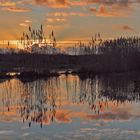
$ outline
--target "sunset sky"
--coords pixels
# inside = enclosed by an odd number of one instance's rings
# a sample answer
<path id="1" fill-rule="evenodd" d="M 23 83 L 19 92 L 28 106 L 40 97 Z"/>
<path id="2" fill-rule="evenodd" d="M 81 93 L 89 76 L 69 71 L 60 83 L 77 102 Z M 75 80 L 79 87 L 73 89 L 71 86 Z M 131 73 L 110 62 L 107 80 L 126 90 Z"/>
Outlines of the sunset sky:
<path id="1" fill-rule="evenodd" d="M 15 39 L 13 40 L 19 39 L 23 31 L 28 30 L 28 26 L 31 25 L 35 27 L 39 27 L 42 23 L 45 30 L 48 34 L 53 29 L 55 33 L 57 40 L 61 41 L 70 40 L 82 39 L 86 39 L 90 37 L 95 33 L 101 32 L 102 36 L 106 38 L 111 37 L 124 36 L 134 36 L 132 35 L 140 36 L 140 0 L 0 0 L 0 40 L 7 40 Z"/>

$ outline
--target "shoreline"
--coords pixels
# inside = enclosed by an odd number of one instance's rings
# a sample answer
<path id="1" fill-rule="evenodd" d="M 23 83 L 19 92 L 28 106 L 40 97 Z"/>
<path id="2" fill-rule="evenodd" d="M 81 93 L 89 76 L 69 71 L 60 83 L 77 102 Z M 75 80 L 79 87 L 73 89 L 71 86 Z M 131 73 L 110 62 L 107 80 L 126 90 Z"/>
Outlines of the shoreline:
<path id="1" fill-rule="evenodd" d="M 46 80 L 50 78 L 62 76 L 61 75 L 69 76 L 70 75 L 77 76 L 82 80 L 90 78 L 95 78 L 97 76 L 110 77 L 111 76 L 119 76 L 117 77 L 126 75 L 129 76 L 136 75 L 140 75 L 140 71 L 123 72 L 113 73 L 81 73 L 73 71 L 65 71 L 61 72 L 61 71 L 50 73 L 39 73 L 31 71 L 27 72 L 16 73 L 11 72 L 13 73 L 8 72 L 10 73 L 0 73 L 0 80 L 5 80 L 18 79 L 22 81 L 23 82 L 31 82 L 39 79 L 43 79 Z M 140 81 L 140 79 L 137 80 Z"/>
<path id="2" fill-rule="evenodd" d="M 54 76 L 58 76 L 61 74 L 69 75 L 67 74 L 77 75 L 80 77 L 91 77 L 95 75 L 115 74 L 115 73 L 119 74 L 120 73 L 136 73 L 134 72 L 140 73 L 140 53 L 138 52 L 134 54 L 132 53 L 128 54 L 124 57 L 119 54 L 112 54 L 92 55 L 82 55 L 76 56 L 57 54 L 59 55 L 53 55 L 33 54 L 3 54 L 5 55 L 0 54 L 0 79 L 16 77 L 21 78 L 27 77 L 36 78 L 46 78 Z M 8 73 L 17 73 L 14 75 L 6 74 Z"/>

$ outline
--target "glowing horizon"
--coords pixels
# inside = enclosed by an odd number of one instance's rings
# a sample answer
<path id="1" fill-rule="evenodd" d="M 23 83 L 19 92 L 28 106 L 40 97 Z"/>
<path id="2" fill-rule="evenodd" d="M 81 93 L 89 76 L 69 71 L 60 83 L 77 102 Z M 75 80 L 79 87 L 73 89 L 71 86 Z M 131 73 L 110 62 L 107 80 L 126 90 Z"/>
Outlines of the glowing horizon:
<path id="1" fill-rule="evenodd" d="M 91 43 L 92 37 L 89 38 L 76 39 L 78 40 L 74 39 L 76 40 L 71 40 L 57 41 L 57 48 L 61 48 L 61 49 L 69 47 L 78 47 L 74 45 L 76 45 L 80 43 L 80 42 L 86 44 L 88 44 L 90 41 Z M 13 48 L 24 49 L 24 46 L 21 42 L 21 40 L 0 40 L 0 48 Z M 102 40 L 114 39 L 116 38 L 102 38 Z M 43 44 L 51 44 L 50 43 L 48 39 L 46 43 Z M 34 44 L 37 42 L 32 43 Z M 37 44 L 39 44 L 38 42 Z M 40 43 L 42 44 L 44 43 Z"/>

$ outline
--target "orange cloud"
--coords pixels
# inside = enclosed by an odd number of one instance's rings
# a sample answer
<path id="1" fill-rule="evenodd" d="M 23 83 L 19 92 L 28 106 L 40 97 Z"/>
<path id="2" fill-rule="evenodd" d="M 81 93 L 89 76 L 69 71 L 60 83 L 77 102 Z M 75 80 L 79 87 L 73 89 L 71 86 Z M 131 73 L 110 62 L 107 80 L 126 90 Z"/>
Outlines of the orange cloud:
<path id="1" fill-rule="evenodd" d="M 48 13 L 47 16 L 61 17 L 75 16 L 80 16 L 81 17 L 85 16 L 89 16 L 89 14 L 87 14 L 80 12 L 56 12 L 52 13 Z"/>
<path id="2" fill-rule="evenodd" d="M 30 26 L 29 25 L 32 21 L 28 19 L 26 19 L 26 20 L 19 24 L 19 26 L 26 27 Z"/>
<path id="3" fill-rule="evenodd" d="M 33 21 L 26 19 L 28 20 L 23 21 L 26 23 L 31 23 Z"/>
<path id="4" fill-rule="evenodd" d="M 16 3 L 14 2 L 3 0 L 1 1 L 0 2 L 0 6 L 4 7 L 15 6 L 16 6 Z"/>
<path id="5" fill-rule="evenodd" d="M 90 11 L 95 13 L 97 15 L 95 16 L 104 17 L 116 17 L 127 16 L 129 12 L 127 11 L 124 12 L 123 10 L 119 10 L 118 7 L 115 6 L 115 7 L 108 8 L 104 5 L 100 5 L 98 9 L 94 8 L 90 8 Z"/>
<path id="6" fill-rule="evenodd" d="M 53 23 L 56 22 L 54 23 L 59 22 L 65 22 L 67 20 L 63 18 L 49 18 L 48 17 L 47 22 L 52 23 Z"/>
<path id="7" fill-rule="evenodd" d="M 30 10 L 31 9 L 24 8 L 12 7 L 6 7 L 2 9 L 5 11 L 14 12 L 22 13 L 20 12 L 29 12 Z"/>
<path id="8" fill-rule="evenodd" d="M 47 6 L 54 8 L 67 8 L 68 6 L 68 1 L 66 0 L 35 0 L 35 3 L 40 5 Z"/>
<path id="9" fill-rule="evenodd" d="M 20 23 L 19 25 L 23 27 L 27 27 L 29 25 L 25 23 Z"/>
<path id="10" fill-rule="evenodd" d="M 95 5 L 100 7 L 98 9 L 94 8 L 90 8 L 90 11 L 96 13 L 96 16 L 105 17 L 115 17 L 128 16 L 132 11 L 134 7 L 134 4 L 140 4 L 140 1 L 138 0 L 133 1 L 131 0 L 110 0 L 112 1 L 106 0 L 74 0 L 33 0 L 31 1 L 38 5 L 47 6 L 53 8 L 71 8 L 77 6 L 81 7 L 86 6 L 88 7 L 89 5 L 91 6 Z M 81 16 L 85 16 L 87 14 L 79 13 L 73 13 L 73 15 Z"/>
<path id="11" fill-rule="evenodd" d="M 121 1 L 115 0 L 110 0 L 112 1 L 106 0 L 80 0 L 76 1 L 72 0 L 35 0 L 36 3 L 44 5 L 52 5 L 50 4 L 58 5 L 62 5 L 64 6 L 65 4 L 66 8 L 68 6 L 72 6 L 70 7 L 75 6 L 84 6 L 92 4 L 96 4 L 103 5 L 101 4 L 108 6 L 112 6 L 117 5 L 121 7 L 125 7 L 123 8 L 129 7 L 133 4 L 140 3 L 140 1 L 138 0 L 133 1 L 131 0 L 119 0 Z"/>
<path id="12" fill-rule="evenodd" d="M 84 0 L 78 1 L 71 1 L 69 0 L 69 5 L 74 6 L 84 6 L 88 5 L 88 1 Z"/>

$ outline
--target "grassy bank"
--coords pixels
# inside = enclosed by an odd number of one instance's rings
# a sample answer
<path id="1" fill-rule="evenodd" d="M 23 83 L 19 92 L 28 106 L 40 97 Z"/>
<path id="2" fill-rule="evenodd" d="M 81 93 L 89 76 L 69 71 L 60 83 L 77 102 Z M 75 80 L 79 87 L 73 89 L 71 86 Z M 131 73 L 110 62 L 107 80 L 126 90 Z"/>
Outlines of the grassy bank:
<path id="1" fill-rule="evenodd" d="M 114 73 L 123 72 L 140 71 L 140 53 L 138 52 L 132 52 L 134 53 L 129 53 L 125 55 L 122 55 L 118 53 L 112 53 L 96 55 L 81 55 L 77 56 L 63 55 L 53 55 L 33 54 L 6 54 L 0 55 L 0 71 L 3 72 L 19 72 L 32 71 L 42 73 L 47 73 L 51 71 L 72 70 L 73 72 L 80 73 L 111 73 L 116 72 Z"/>

